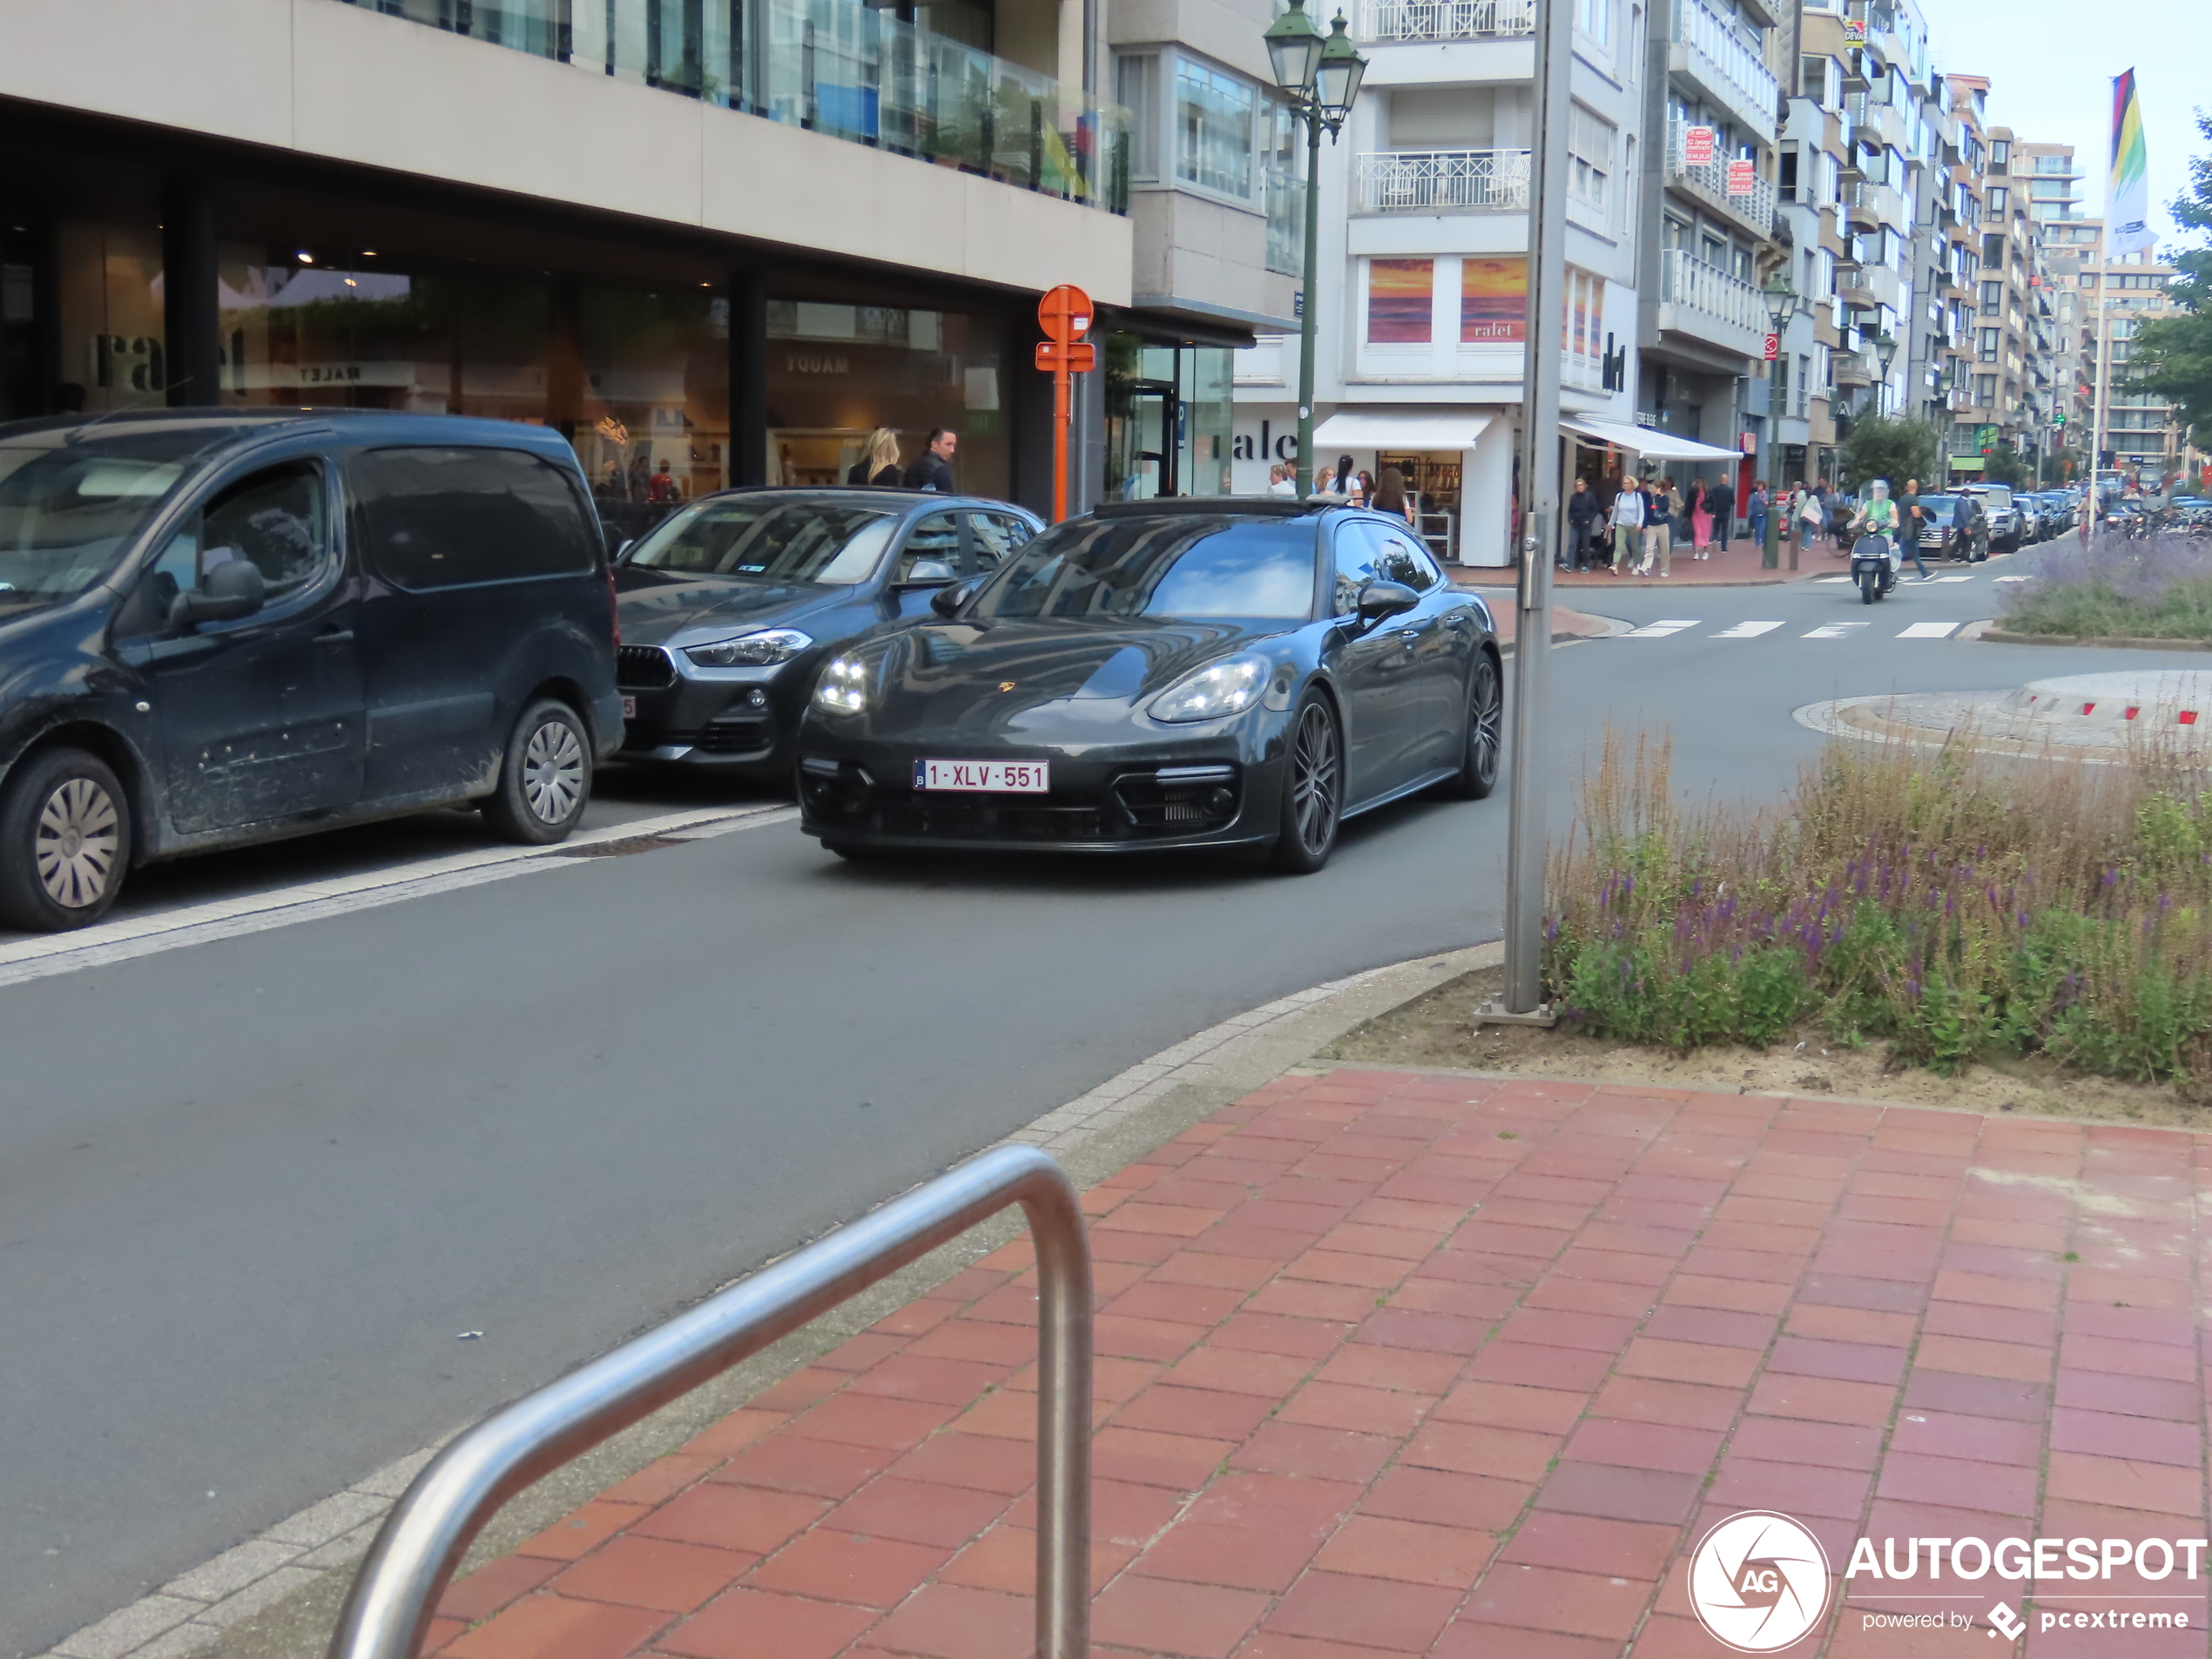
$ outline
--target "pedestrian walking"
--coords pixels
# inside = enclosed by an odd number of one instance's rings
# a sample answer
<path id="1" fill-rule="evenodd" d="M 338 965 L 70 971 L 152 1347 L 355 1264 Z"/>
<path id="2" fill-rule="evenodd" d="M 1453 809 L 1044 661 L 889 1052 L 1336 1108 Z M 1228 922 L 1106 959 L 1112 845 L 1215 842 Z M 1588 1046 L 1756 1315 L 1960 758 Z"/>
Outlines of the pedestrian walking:
<path id="1" fill-rule="evenodd" d="M 1706 494 L 1706 506 L 1711 518 L 1711 539 L 1723 552 L 1728 550 L 1731 539 L 1736 505 L 1734 489 L 1724 475 Z"/>
<path id="2" fill-rule="evenodd" d="M 1577 476 L 1566 510 L 1570 541 L 1564 568 L 1578 572 L 1586 569 L 1590 559 L 1592 539 L 1601 518 L 1598 502 L 1587 480 Z"/>
<path id="3" fill-rule="evenodd" d="M 899 487 L 904 480 L 896 432 L 880 426 L 871 434 L 861 457 L 848 472 L 846 482 L 853 486 Z"/>
<path id="4" fill-rule="evenodd" d="M 1638 488 L 1624 483 L 1615 496 L 1608 518 L 1614 544 L 1609 569 L 1615 577 L 1622 574 L 1623 564 L 1634 557 L 1644 521 L 1645 497 Z"/>
<path id="5" fill-rule="evenodd" d="M 1932 580 L 1922 553 L 1922 534 L 1925 525 L 1917 479 L 1907 479 L 1902 494 L 1896 498 L 1898 518 L 1897 531 L 1900 553 L 1909 553 L 1923 582 Z"/>
<path id="6" fill-rule="evenodd" d="M 1749 535 L 1756 549 L 1764 550 L 1767 520 L 1770 506 L 1766 482 L 1762 478 L 1754 478 L 1750 495 L 1746 499 L 1745 512 Z"/>
<path id="7" fill-rule="evenodd" d="M 958 434 L 951 428 L 933 428 L 922 454 L 905 475 L 906 488 L 950 495 L 956 491 L 950 463 L 957 448 Z"/>
<path id="8" fill-rule="evenodd" d="M 1801 480 L 1796 496 L 1796 515 L 1801 542 L 1808 551 L 1816 549 L 1825 523 L 1826 509 L 1818 494 Z"/>
<path id="9" fill-rule="evenodd" d="M 1681 523 L 1682 502 L 1680 493 L 1670 480 L 1654 479 L 1648 489 L 1642 537 L 1642 555 L 1639 575 L 1651 576 L 1656 563 L 1659 577 L 1670 577 L 1674 527 Z"/>
<path id="10" fill-rule="evenodd" d="M 1413 519 L 1402 472 L 1395 466 L 1384 468 L 1371 502 L 1376 510 L 1403 519 L 1411 526 Z"/>
<path id="11" fill-rule="evenodd" d="M 1712 537 L 1712 517 L 1708 503 L 1708 494 L 1703 479 L 1694 478 L 1687 500 L 1693 560 L 1706 559 Z"/>

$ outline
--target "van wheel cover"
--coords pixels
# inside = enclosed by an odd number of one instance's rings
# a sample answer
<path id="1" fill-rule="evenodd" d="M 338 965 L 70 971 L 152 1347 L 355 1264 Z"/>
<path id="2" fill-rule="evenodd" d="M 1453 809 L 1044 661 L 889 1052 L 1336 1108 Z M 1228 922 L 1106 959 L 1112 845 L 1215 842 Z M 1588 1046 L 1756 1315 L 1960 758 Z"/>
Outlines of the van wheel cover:
<path id="1" fill-rule="evenodd" d="M 531 733 L 524 750 L 522 784 L 525 800 L 534 816 L 547 825 L 563 824 L 578 810 L 584 788 L 584 762 L 582 745 L 573 727 L 563 720 L 547 720 Z"/>
<path id="2" fill-rule="evenodd" d="M 53 902 L 68 909 L 83 909 L 97 903 L 105 893 L 121 849 L 120 816 L 107 791 L 91 778 L 66 778 L 49 796 L 38 816 L 33 837 L 33 864 L 42 888 Z"/>

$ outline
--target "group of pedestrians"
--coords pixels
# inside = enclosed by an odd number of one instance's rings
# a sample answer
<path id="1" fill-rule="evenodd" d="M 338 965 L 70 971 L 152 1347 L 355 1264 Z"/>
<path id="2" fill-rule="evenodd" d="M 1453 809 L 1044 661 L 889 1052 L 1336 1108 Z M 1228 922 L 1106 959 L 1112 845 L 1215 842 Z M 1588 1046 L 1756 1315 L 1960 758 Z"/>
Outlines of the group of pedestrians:
<path id="1" fill-rule="evenodd" d="M 1313 495 L 1340 499 L 1353 506 L 1365 506 L 1406 520 L 1409 525 L 1416 525 L 1415 504 L 1400 468 L 1385 465 L 1379 478 L 1363 469 L 1356 469 L 1351 455 L 1340 455 L 1333 468 L 1325 466 L 1316 474 Z M 1298 495 L 1298 471 L 1295 462 L 1278 462 L 1270 466 L 1268 496 L 1292 497 Z"/>
<path id="2" fill-rule="evenodd" d="M 1566 508 L 1568 544 L 1559 568 L 1574 572 L 1597 568 L 1599 552 L 1610 550 L 1607 567 L 1614 574 L 1669 577 L 1675 548 L 1682 544 L 1693 560 L 1708 560 L 1715 550 L 1727 550 L 1734 536 L 1737 506 L 1734 488 L 1724 479 L 1711 484 L 1694 478 L 1687 494 L 1674 480 L 1654 474 L 1635 481 L 1615 475 L 1594 489 L 1589 480 L 1577 476 Z M 1744 503 L 1755 537 L 1763 535 L 1766 507 L 1764 481 L 1759 481 Z"/>
<path id="3" fill-rule="evenodd" d="M 898 435 L 889 428 L 878 428 L 870 435 L 861 458 L 847 471 L 847 485 L 900 488 L 948 494 L 956 493 L 950 463 L 957 449 L 958 434 L 951 428 L 933 428 L 922 451 L 911 466 L 901 466 Z"/>

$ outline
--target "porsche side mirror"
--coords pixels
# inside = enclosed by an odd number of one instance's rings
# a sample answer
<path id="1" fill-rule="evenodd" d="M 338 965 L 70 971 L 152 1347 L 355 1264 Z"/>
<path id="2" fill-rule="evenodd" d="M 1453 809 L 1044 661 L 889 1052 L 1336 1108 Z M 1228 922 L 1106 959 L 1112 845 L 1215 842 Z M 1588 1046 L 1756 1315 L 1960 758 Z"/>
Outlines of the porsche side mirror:
<path id="1" fill-rule="evenodd" d="M 981 587 L 987 577 L 977 576 L 940 587 L 931 595 L 930 607 L 937 616 L 947 618 L 954 617 Z"/>
<path id="2" fill-rule="evenodd" d="M 1362 625 L 1370 627 L 1415 608 L 1420 604 L 1420 595 L 1408 586 L 1395 582 L 1375 581 L 1360 589 L 1356 604 L 1357 614 Z"/>

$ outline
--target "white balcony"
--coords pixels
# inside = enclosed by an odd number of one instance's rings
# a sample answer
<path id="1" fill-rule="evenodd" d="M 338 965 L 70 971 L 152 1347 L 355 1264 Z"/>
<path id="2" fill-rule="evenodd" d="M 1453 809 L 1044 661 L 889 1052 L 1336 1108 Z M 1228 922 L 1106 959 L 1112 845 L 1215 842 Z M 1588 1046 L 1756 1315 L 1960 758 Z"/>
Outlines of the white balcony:
<path id="1" fill-rule="evenodd" d="M 1527 210 L 1531 152 L 1527 149 L 1369 152 L 1357 157 L 1356 211 L 1364 213 L 1450 213 Z"/>
<path id="2" fill-rule="evenodd" d="M 1733 196 L 1728 190 L 1728 159 L 1717 154 L 1709 162 L 1693 165 L 1686 160 L 1685 124 L 1670 120 L 1668 130 L 1665 176 L 1669 185 L 1682 188 L 1716 211 L 1730 217 L 1759 239 L 1771 236 L 1776 207 L 1776 190 L 1771 181 L 1755 174 L 1751 192 Z"/>
<path id="3" fill-rule="evenodd" d="M 1678 248 L 1664 251 L 1661 260 L 1658 323 L 1660 329 L 1681 334 L 1746 358 L 1759 357 L 1770 324 L 1764 300 L 1752 285 Z"/>
<path id="4" fill-rule="evenodd" d="M 1747 42 L 1728 20 L 1701 0 L 1674 0 L 1669 53 L 1669 71 L 1686 77 L 1722 104 L 1765 143 L 1775 140 L 1779 88 L 1775 76 L 1765 67 L 1758 46 Z"/>
<path id="5" fill-rule="evenodd" d="M 1366 0 L 1359 11 L 1361 37 L 1370 42 L 1455 41 L 1530 36 L 1534 30 L 1535 0 Z"/>

